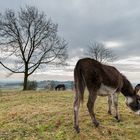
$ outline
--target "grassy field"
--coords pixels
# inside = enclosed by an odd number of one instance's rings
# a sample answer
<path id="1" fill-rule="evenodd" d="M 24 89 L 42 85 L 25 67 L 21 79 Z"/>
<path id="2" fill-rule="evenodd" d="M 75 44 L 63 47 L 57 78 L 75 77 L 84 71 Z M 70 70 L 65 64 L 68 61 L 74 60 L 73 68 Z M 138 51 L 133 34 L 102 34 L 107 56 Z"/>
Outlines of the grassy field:
<path id="1" fill-rule="evenodd" d="M 94 140 L 140 140 L 140 116 L 137 116 L 130 111 L 126 106 L 124 102 L 124 97 L 120 95 L 119 102 L 119 108 L 121 117 L 121 121 L 119 124 L 114 118 L 114 117 L 107 114 L 107 102 L 106 97 L 98 97 L 96 104 L 96 115 L 99 122 L 100 120 L 100 126 L 96 129 L 91 122 L 86 106 L 87 96 L 87 92 L 85 95 L 85 100 L 82 108 L 81 105 L 79 119 L 81 131 L 78 135 L 73 128 L 73 104 L 74 92 L 70 91 L 56 92 L 52 91 L 52 92 L 39 91 L 33 92 L 26 92 L 16 91 L 9 92 L 4 91 L 6 92 L 0 93 L 0 140 Z"/>

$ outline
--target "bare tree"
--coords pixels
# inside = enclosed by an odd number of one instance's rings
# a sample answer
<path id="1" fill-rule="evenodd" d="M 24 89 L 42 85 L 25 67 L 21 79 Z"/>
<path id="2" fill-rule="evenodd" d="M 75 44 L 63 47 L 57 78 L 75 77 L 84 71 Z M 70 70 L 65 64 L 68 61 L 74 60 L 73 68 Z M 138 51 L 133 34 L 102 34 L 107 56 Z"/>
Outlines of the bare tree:
<path id="1" fill-rule="evenodd" d="M 23 73 L 24 75 L 24 83 L 23 90 L 27 90 L 27 85 L 28 77 L 32 74 L 43 64 L 47 64 L 51 62 L 59 63 L 60 64 L 64 63 L 67 57 L 67 45 L 66 41 L 61 39 L 57 34 L 57 31 L 58 25 L 53 23 L 51 19 L 47 19 L 45 14 L 43 12 L 39 12 L 37 8 L 28 6 L 24 7 L 26 8 L 21 8 L 18 13 L 16 13 L 12 10 L 7 10 L 2 14 L 0 14 L 0 45 L 1 57 L 0 61 L 1 65 L 13 73 Z M 13 62 L 13 66 L 11 66 L 11 65 L 12 60 Z M 11 63 L 9 67 L 8 63 Z"/>
<path id="2" fill-rule="evenodd" d="M 102 43 L 96 42 L 91 43 L 88 47 L 87 52 L 84 54 L 87 56 L 93 58 L 98 61 L 102 63 L 109 62 L 107 61 L 112 61 L 116 59 L 116 56 L 111 49 L 105 48 L 104 44 Z"/>

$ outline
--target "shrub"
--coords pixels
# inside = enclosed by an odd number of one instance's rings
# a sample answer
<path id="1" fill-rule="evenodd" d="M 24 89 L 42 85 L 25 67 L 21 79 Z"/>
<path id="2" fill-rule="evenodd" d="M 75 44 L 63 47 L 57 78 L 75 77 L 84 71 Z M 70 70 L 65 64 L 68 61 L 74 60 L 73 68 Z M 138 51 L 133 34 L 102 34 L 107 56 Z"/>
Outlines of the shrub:
<path id="1" fill-rule="evenodd" d="M 36 90 L 37 88 L 37 82 L 35 81 L 28 81 L 27 86 L 27 90 Z"/>
<path id="2" fill-rule="evenodd" d="M 55 82 L 53 81 L 49 81 L 45 87 L 44 88 L 44 89 L 53 90 L 54 90 L 55 86 Z"/>

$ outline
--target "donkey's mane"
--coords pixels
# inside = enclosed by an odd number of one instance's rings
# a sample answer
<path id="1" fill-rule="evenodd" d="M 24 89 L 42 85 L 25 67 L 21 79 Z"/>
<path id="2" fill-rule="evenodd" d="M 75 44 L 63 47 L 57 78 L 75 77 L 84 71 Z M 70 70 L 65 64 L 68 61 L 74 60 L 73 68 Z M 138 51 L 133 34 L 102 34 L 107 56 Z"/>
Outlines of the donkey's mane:
<path id="1" fill-rule="evenodd" d="M 125 96 L 134 96 L 135 94 L 133 87 L 129 80 L 123 75 L 122 74 L 123 82 L 123 88 L 122 86 L 121 93 Z"/>

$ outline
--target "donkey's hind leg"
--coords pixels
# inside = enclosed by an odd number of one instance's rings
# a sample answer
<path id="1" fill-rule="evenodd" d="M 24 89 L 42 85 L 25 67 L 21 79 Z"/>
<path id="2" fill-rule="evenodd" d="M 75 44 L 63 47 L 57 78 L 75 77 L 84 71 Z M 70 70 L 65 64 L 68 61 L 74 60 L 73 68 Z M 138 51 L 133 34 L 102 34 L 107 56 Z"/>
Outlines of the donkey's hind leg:
<path id="1" fill-rule="evenodd" d="M 78 81 L 76 85 L 75 83 L 75 88 L 76 92 L 74 102 L 74 127 L 77 133 L 79 133 L 80 132 L 78 118 L 80 103 L 80 102 L 82 99 L 80 98 L 83 98 L 83 94 L 84 94 L 85 87 L 84 83 L 80 83 L 80 81 Z"/>
<path id="2" fill-rule="evenodd" d="M 96 119 L 94 111 L 94 104 L 97 97 L 96 91 L 94 94 L 92 90 L 89 90 L 89 96 L 87 104 L 87 107 L 92 121 L 96 127 L 100 124 L 99 123 Z"/>
<path id="3" fill-rule="evenodd" d="M 74 101 L 74 127 L 77 133 L 79 133 L 80 132 L 78 118 L 78 114 L 80 105 L 80 101 L 79 100 L 78 95 L 76 95 Z"/>

